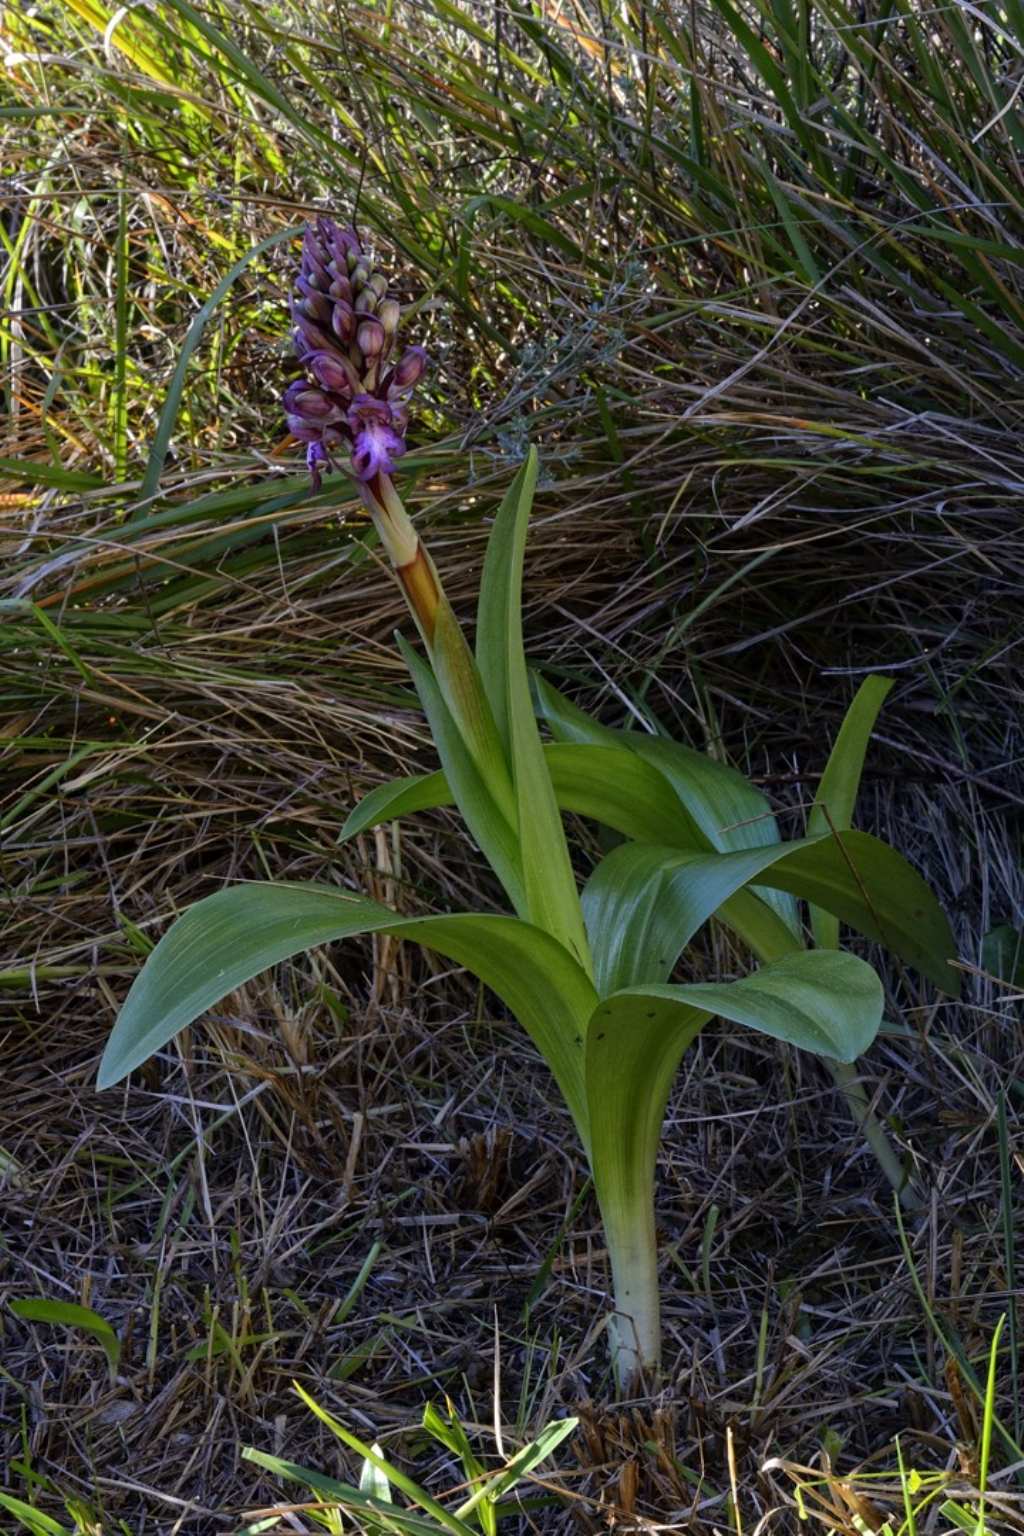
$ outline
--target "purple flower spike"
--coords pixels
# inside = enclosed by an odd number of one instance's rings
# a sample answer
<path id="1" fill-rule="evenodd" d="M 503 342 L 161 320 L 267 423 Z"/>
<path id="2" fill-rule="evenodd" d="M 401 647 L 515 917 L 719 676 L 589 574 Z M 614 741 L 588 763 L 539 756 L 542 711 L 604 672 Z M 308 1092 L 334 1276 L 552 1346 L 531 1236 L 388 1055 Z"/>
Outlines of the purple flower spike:
<path id="1" fill-rule="evenodd" d="M 418 345 L 403 350 L 397 363 L 400 305 L 388 296 L 386 276 L 375 270 L 354 229 L 344 229 L 324 216 L 306 228 L 291 310 L 295 351 L 305 376 L 290 383 L 282 399 L 291 435 L 308 445 L 306 458 L 314 490 L 320 490 L 323 466 L 334 467 L 334 451 L 350 454 L 353 472 L 364 482 L 393 472 L 395 461 L 406 451 L 407 397 L 426 370 L 426 352 Z"/>

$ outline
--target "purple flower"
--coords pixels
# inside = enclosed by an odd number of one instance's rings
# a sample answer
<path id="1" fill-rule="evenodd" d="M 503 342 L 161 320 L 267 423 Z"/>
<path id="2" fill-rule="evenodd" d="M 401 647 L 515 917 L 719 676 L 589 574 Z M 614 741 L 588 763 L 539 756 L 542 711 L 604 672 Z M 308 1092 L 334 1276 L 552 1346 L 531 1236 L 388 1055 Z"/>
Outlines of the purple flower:
<path id="1" fill-rule="evenodd" d="M 335 453 L 348 454 L 353 472 L 364 482 L 393 472 L 395 462 L 405 451 L 409 395 L 426 370 L 426 353 L 419 345 L 404 349 L 396 362 L 400 307 L 388 294 L 386 276 L 375 271 L 354 230 L 344 229 L 322 216 L 304 234 L 301 261 L 291 305 L 295 351 L 306 377 L 294 380 L 285 391 L 282 400 L 291 436 L 307 444 L 307 463 L 314 488 L 319 490 L 323 466 L 334 467 Z"/>
<path id="2" fill-rule="evenodd" d="M 406 446 L 402 427 L 396 420 L 396 414 L 387 402 L 368 394 L 360 394 L 355 399 L 348 413 L 348 424 L 353 437 L 352 466 L 359 480 L 369 481 L 379 474 L 392 474 L 394 467 L 394 461 L 404 453 Z"/>

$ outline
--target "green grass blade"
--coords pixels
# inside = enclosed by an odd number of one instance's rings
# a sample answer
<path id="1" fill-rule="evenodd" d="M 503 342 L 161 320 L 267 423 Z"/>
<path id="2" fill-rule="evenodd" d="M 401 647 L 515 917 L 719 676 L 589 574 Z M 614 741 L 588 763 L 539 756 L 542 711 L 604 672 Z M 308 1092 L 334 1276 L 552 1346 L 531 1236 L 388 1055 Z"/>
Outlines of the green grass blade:
<path id="1" fill-rule="evenodd" d="M 141 497 L 148 500 L 158 495 L 163 467 L 170 445 L 187 380 L 189 363 L 210 319 L 237 279 L 253 262 L 278 245 L 295 236 L 296 230 L 289 228 L 266 237 L 235 263 L 195 315 L 179 354 L 173 377 L 165 398 L 142 480 Z"/>
<path id="2" fill-rule="evenodd" d="M 342 1443 L 359 1454 L 368 1463 L 386 1476 L 389 1481 L 454 1536 L 474 1536 L 473 1529 L 458 1516 L 447 1510 L 410 1477 L 382 1456 L 379 1452 L 351 1432 L 318 1403 L 298 1382 L 292 1384 L 300 1398 L 315 1415 Z"/>
<path id="3" fill-rule="evenodd" d="M 121 1343 L 112 1326 L 99 1314 L 91 1308 L 77 1304 L 40 1298 L 28 1298 L 9 1302 L 10 1310 L 24 1321 L 39 1322 L 69 1328 L 80 1329 L 92 1335 L 100 1344 L 105 1354 L 112 1380 L 116 1375 L 121 1355 Z"/>
<path id="4" fill-rule="evenodd" d="M 48 1515 L 10 1494 L 0 1491 L 0 1507 L 8 1511 L 34 1536 L 73 1536 L 73 1532 Z"/>
<path id="5" fill-rule="evenodd" d="M 242 1458 L 271 1472 L 280 1478 L 296 1482 L 312 1491 L 326 1504 L 336 1506 L 365 1521 L 369 1529 L 401 1532 L 405 1536 L 439 1536 L 443 1532 L 452 1532 L 451 1525 L 429 1520 L 381 1501 L 355 1486 L 338 1481 L 316 1471 L 250 1447 L 243 1447 Z"/>
<path id="6" fill-rule="evenodd" d="M 555 1451 L 578 1427 L 579 1419 L 572 1417 L 548 1425 L 532 1441 L 513 1456 L 504 1468 L 477 1490 L 459 1509 L 458 1514 L 463 1517 L 476 1510 L 485 1501 L 492 1505 L 512 1489 L 552 1455 Z"/>

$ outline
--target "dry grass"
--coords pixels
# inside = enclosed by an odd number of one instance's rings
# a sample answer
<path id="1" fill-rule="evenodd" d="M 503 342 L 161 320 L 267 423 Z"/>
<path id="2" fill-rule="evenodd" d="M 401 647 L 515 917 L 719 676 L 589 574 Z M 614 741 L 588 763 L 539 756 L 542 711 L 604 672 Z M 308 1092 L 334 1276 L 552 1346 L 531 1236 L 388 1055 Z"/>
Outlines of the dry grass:
<path id="1" fill-rule="evenodd" d="M 689 1055 L 666 1128 L 660 1197 L 669 1379 L 657 1401 L 614 1404 L 597 1326 L 608 1284 L 600 1232 L 571 1130 L 529 1046 L 466 979 L 381 939 L 294 961 L 238 995 L 116 1094 L 94 1093 L 96 1058 L 142 952 L 174 910 L 239 876 L 318 877 L 329 863 L 382 900 L 436 909 L 494 899 L 494 890 L 444 815 L 336 851 L 336 832 L 356 793 L 432 756 L 390 638 L 404 610 L 342 490 L 309 503 L 267 389 L 282 360 L 283 249 L 240 275 L 193 358 L 155 500 L 140 483 L 188 324 L 234 260 L 310 206 L 348 204 L 354 180 L 404 254 L 437 366 L 411 495 L 456 605 L 471 613 L 487 520 L 529 430 L 546 463 L 526 582 L 531 655 L 613 724 L 641 708 L 673 732 L 744 764 L 796 827 L 860 673 L 888 669 L 897 680 L 866 775 L 862 817 L 925 870 L 954 919 L 968 968 L 993 923 L 1020 921 L 1022 487 L 1018 265 L 984 248 L 1002 311 L 952 247 L 905 234 L 908 290 L 808 223 L 820 287 L 778 250 L 785 223 L 744 151 L 759 123 L 775 122 L 774 166 L 800 210 L 839 208 L 860 234 L 905 228 L 913 207 L 897 181 L 824 195 L 717 10 L 701 11 L 700 84 L 713 192 L 680 169 L 685 93 L 650 36 L 642 49 L 581 8 L 548 28 L 578 73 L 529 76 L 523 36 L 495 44 L 507 116 L 467 94 L 492 64 L 433 13 L 400 7 L 389 54 L 374 15 L 346 6 L 344 76 L 334 20 L 288 11 L 294 58 L 258 7 L 209 12 L 320 129 L 348 110 L 356 123 L 333 159 L 268 107 L 262 85 L 164 40 L 198 107 L 175 106 L 61 5 L 28 37 L 21 13 L 3 13 L 5 46 L 52 57 L 11 70 L 4 100 L 57 116 L 5 122 L 5 354 L 11 409 L 3 439 L 4 598 L 0 652 L 4 903 L 0 1060 L 0 1296 L 48 1296 L 96 1306 L 125 1341 L 116 1384 L 97 1345 L 1 1312 L 0 1433 L 6 1487 L 59 1517 L 68 1496 L 98 1507 L 103 1532 L 228 1532 L 285 1491 L 238 1456 L 246 1443 L 337 1473 L 337 1447 L 290 1393 L 293 1378 L 438 1490 L 460 1478 L 417 1427 L 424 1402 L 448 1394 L 491 1454 L 497 1417 L 509 1445 L 569 1410 L 584 1424 L 550 1480 L 565 1500 L 519 1516 L 519 1529 L 797 1529 L 800 1466 L 822 1477 L 823 1531 L 901 1510 L 892 1440 L 921 1472 L 949 1468 L 950 1494 L 968 1509 L 978 1474 L 978 1411 L 914 1286 L 886 1187 L 817 1064 L 715 1026 Z M 865 1081 L 931 1197 L 907 1236 L 927 1306 L 981 1375 L 994 1321 L 1011 1306 L 996 1109 L 1005 1095 L 1014 1233 L 1024 1062 L 1014 995 L 968 972 L 966 1003 L 937 1005 L 914 979 L 888 972 L 893 1025 L 864 1064 Z M 878 135 L 950 203 L 956 178 L 987 205 L 956 213 L 965 239 L 1017 240 L 1012 113 L 968 153 L 979 101 L 943 99 L 912 57 L 913 15 L 879 45 Z M 513 211 L 478 210 L 463 289 L 453 257 L 490 131 L 487 171 Z M 1024 1529 L 1012 1451 L 996 1438 L 991 1531 Z M 626 143 L 614 115 L 649 109 L 657 134 Z M 975 299 L 1006 331 L 998 343 L 939 284 Z M 720 936 L 694 963 L 729 971 L 743 963 Z M 1002 1356 L 999 1415 L 1017 1437 L 1009 1355 Z M 297 80 L 296 56 L 332 83 L 329 104 Z M 599 45 L 608 64 L 604 113 L 588 62 Z M 936 53 L 964 92 L 952 30 Z M 946 1529 L 936 1501 L 919 1519 L 928 1536 Z M 424 74 L 417 28 L 436 49 Z M 344 1300 L 371 1253 L 365 1289 Z"/>

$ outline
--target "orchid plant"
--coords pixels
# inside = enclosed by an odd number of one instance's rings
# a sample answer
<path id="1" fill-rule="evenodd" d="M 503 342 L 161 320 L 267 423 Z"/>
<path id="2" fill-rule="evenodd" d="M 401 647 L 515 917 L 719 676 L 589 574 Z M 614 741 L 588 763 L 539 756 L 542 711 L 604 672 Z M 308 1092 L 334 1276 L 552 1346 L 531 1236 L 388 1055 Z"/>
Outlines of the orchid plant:
<path id="1" fill-rule="evenodd" d="M 441 771 L 379 787 L 349 815 L 343 837 L 407 813 L 453 802 L 503 888 L 510 910 L 407 917 L 336 884 L 248 883 L 228 887 L 202 900 L 174 922 L 151 953 L 123 1005 L 100 1064 L 99 1087 L 117 1083 L 186 1026 L 258 973 L 307 949 L 353 935 L 387 932 L 428 947 L 476 974 L 517 1017 L 548 1064 L 578 1133 L 593 1179 L 606 1234 L 613 1295 L 609 1329 L 615 1374 L 623 1388 L 659 1368 L 661 1343 L 654 1193 L 657 1152 L 669 1093 L 682 1054 L 714 1016 L 842 1063 L 851 1063 L 870 1045 L 882 1020 L 883 986 L 871 965 L 837 947 L 840 921 L 888 947 L 946 991 L 955 991 L 950 929 L 927 885 L 893 848 L 849 827 L 863 747 L 885 686 L 870 681 L 857 697 L 826 774 L 805 837 L 784 842 L 765 797 L 731 768 L 661 736 L 603 728 L 541 680 L 532 685 L 524 654 L 520 604 L 526 534 L 538 475 L 532 450 L 506 494 L 489 537 L 472 649 L 393 483 L 393 470 L 405 446 L 409 394 L 427 364 L 422 348 L 398 349 L 399 310 L 354 233 L 323 219 L 306 233 L 292 314 L 302 376 L 284 394 L 290 430 L 305 443 L 315 485 L 325 465 L 348 466 L 404 591 L 426 654 L 399 641 L 440 757 Z M 761 964 L 733 980 L 673 981 L 692 938 L 712 918 L 730 928 Z M 567 810 L 603 823 L 623 838 L 579 887 L 562 819 Z M 815 944 L 808 948 L 800 901 L 806 902 Z M 542 741 L 537 714 L 547 722 L 554 740 Z"/>

